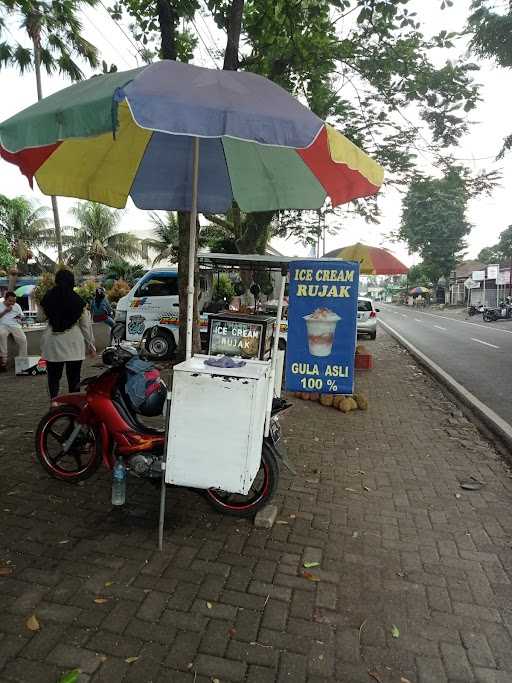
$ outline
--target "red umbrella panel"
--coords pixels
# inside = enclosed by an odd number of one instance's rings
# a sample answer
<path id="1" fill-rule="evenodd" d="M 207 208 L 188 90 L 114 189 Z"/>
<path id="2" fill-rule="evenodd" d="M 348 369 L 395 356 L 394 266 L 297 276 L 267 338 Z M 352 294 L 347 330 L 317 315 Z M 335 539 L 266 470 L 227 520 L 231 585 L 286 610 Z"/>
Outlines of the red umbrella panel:
<path id="1" fill-rule="evenodd" d="M 324 257 L 339 258 L 347 260 L 358 261 L 360 264 L 360 273 L 366 275 L 394 275 L 407 274 L 409 269 L 390 252 L 386 249 L 369 246 L 361 243 L 357 243 L 340 249 L 336 249 L 324 255 Z"/>

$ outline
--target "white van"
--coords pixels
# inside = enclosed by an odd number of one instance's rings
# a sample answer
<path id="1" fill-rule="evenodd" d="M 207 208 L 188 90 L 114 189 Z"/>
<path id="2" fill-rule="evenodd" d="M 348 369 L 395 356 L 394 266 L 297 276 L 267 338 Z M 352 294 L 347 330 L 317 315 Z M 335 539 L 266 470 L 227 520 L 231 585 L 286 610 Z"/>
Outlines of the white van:
<path id="1" fill-rule="evenodd" d="M 174 355 L 178 342 L 179 320 L 179 299 L 178 272 L 176 268 L 156 268 L 149 271 L 137 282 L 129 293 L 118 301 L 115 316 L 115 325 L 112 331 L 112 338 L 123 339 L 138 343 L 144 336 L 148 353 L 155 359 L 161 360 L 170 358 Z M 200 274 L 199 312 L 211 301 L 212 291 L 212 282 L 211 273 Z"/>

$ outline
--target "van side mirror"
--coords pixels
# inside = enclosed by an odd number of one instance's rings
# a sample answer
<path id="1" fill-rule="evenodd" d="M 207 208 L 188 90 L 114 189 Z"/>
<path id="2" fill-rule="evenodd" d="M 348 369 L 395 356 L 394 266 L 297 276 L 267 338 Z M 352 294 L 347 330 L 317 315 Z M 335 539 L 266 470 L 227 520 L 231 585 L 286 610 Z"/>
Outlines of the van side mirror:
<path id="1" fill-rule="evenodd" d="M 380 309 L 379 308 L 375 308 L 376 313 L 377 312 L 380 312 Z"/>

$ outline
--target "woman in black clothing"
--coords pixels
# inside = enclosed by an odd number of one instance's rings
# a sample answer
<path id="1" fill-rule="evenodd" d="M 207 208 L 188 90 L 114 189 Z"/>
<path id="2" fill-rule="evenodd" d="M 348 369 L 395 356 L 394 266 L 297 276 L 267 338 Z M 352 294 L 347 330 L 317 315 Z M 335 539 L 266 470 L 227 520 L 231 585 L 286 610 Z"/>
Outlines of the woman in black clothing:
<path id="1" fill-rule="evenodd" d="M 48 326 L 43 334 L 41 344 L 42 357 L 47 361 L 48 384 L 51 401 L 58 395 L 61 377 L 65 365 L 69 392 L 78 392 L 80 388 L 80 378 L 81 366 L 86 354 L 94 356 L 96 352 L 90 317 L 84 301 L 74 290 L 75 281 L 73 273 L 65 268 L 57 272 L 55 279 L 55 286 L 46 293 L 41 302 L 41 306 L 44 314 L 43 319 L 48 319 Z"/>

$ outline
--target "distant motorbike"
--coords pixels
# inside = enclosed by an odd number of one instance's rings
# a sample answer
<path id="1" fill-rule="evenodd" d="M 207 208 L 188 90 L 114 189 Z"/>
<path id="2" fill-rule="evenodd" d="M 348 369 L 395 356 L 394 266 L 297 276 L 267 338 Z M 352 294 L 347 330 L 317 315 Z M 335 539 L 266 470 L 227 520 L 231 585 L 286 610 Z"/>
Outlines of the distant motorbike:
<path id="1" fill-rule="evenodd" d="M 505 301 L 501 301 L 497 307 L 493 307 L 485 308 L 483 312 L 483 320 L 486 322 L 493 322 L 497 321 L 501 319 L 508 319 L 512 318 L 512 305 L 509 296 Z"/>
<path id="2" fill-rule="evenodd" d="M 468 308 L 468 314 L 469 316 L 473 316 L 478 314 L 482 314 L 484 311 L 484 306 L 480 304 L 481 305 L 470 305 Z"/>

